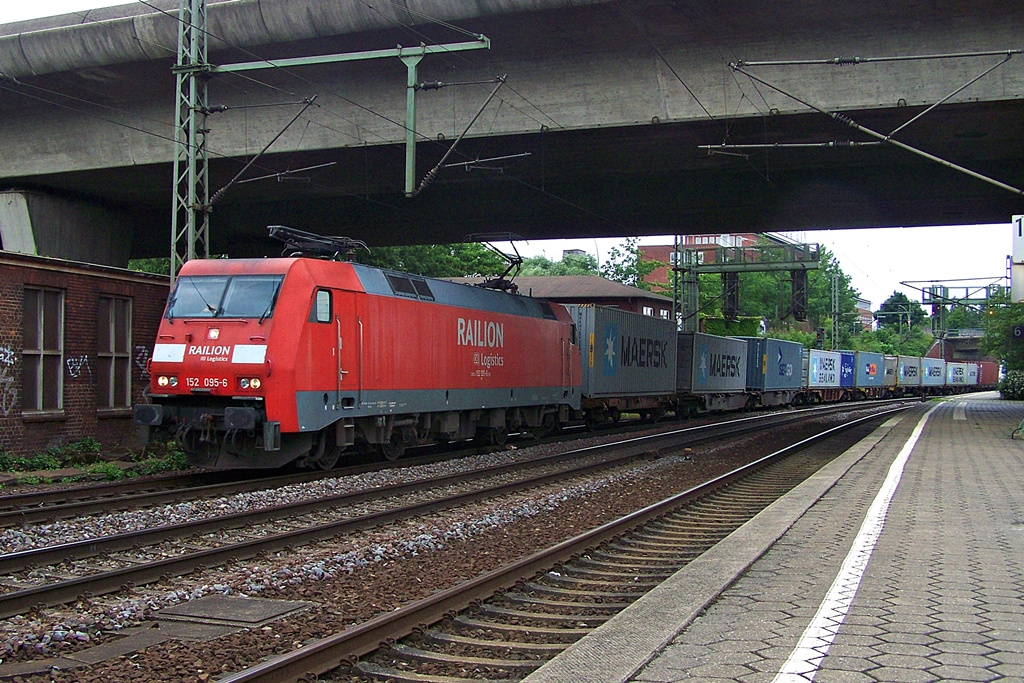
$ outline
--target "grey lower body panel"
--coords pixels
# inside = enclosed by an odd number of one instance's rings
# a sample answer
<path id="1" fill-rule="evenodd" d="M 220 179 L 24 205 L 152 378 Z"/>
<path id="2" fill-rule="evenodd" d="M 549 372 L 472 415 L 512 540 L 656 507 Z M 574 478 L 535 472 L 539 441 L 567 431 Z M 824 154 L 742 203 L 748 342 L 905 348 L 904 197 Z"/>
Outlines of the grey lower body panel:
<path id="1" fill-rule="evenodd" d="M 548 387 L 477 389 L 386 390 L 357 392 L 311 391 L 296 393 L 296 405 L 301 431 L 318 431 L 342 418 L 354 418 L 470 410 L 526 407 L 548 405 L 568 405 L 574 409 L 580 409 L 580 396 L 577 387 Z"/>

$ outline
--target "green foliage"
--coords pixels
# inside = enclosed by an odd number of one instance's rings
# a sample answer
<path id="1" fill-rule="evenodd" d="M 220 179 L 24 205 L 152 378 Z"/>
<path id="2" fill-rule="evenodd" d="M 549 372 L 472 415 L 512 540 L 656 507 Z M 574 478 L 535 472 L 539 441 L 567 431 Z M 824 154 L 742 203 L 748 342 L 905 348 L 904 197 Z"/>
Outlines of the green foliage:
<path id="1" fill-rule="evenodd" d="M 915 356 L 924 356 L 934 343 L 934 339 L 929 332 L 925 331 L 924 325 L 908 329 L 904 327 L 903 331 L 893 327 L 883 328 L 873 331 L 865 331 L 857 337 L 851 347 L 853 350 L 871 351 L 889 354 L 899 354 Z"/>
<path id="2" fill-rule="evenodd" d="M 23 472 L 45 470 L 54 470 L 77 465 L 95 460 L 100 450 L 100 443 L 90 437 L 58 447 L 54 447 L 29 457 L 15 456 L 0 450 L 0 471 L 18 471 Z"/>
<path id="3" fill-rule="evenodd" d="M 946 322 L 946 327 L 951 330 L 956 329 L 960 330 L 965 329 L 982 329 L 985 323 L 985 314 L 976 307 L 954 305 L 947 314 Z"/>
<path id="4" fill-rule="evenodd" d="M 803 344 L 806 349 L 812 349 L 816 347 L 816 335 L 812 333 L 799 330 L 773 331 L 768 335 L 771 337 L 790 341 L 794 341 Z"/>
<path id="5" fill-rule="evenodd" d="M 173 440 L 165 443 L 151 443 L 146 450 L 135 455 L 132 460 L 137 464 L 132 470 L 140 475 L 149 475 L 163 472 L 184 470 L 189 468 L 186 455 L 180 448 L 179 444 Z"/>
<path id="6" fill-rule="evenodd" d="M 883 302 L 875 314 L 880 329 L 887 328 L 905 329 L 909 327 L 919 327 L 924 324 L 928 316 L 925 310 L 916 302 L 912 301 L 902 292 L 895 291 L 890 297 Z"/>
<path id="7" fill-rule="evenodd" d="M 552 261 L 544 256 L 531 257 L 524 260 L 520 274 L 526 276 L 557 276 L 580 275 L 600 275 L 596 259 L 591 254 L 566 254 L 561 261 Z"/>
<path id="8" fill-rule="evenodd" d="M 983 328 L 986 334 L 979 342 L 983 351 L 1005 363 L 1007 371 L 1024 370 L 1024 339 L 1016 339 L 1013 334 L 1013 327 L 1024 326 L 1024 304 L 1009 303 L 1007 298 L 995 300 L 983 316 Z"/>
<path id="9" fill-rule="evenodd" d="M 1002 398 L 1008 400 L 1024 400 L 1024 370 L 1010 370 L 1002 380 L 1000 380 L 998 388 Z"/>
<path id="10" fill-rule="evenodd" d="M 169 275 L 170 267 L 170 260 L 168 256 L 161 258 L 132 259 L 128 261 L 128 269 L 143 272 L 164 275 Z"/>
<path id="11" fill-rule="evenodd" d="M 125 478 L 125 471 L 112 462 L 97 462 L 90 465 L 86 468 L 86 472 L 92 475 L 102 475 L 106 480 L 115 481 Z"/>
<path id="12" fill-rule="evenodd" d="M 757 317 L 740 318 L 736 321 L 730 321 L 723 318 L 704 318 L 705 330 L 708 334 L 722 336 L 738 336 L 755 337 L 760 335 L 761 318 Z"/>
<path id="13" fill-rule="evenodd" d="M 607 260 L 601 265 L 600 274 L 607 279 L 648 291 L 652 290 L 652 284 L 645 281 L 646 276 L 657 268 L 666 264 L 656 261 L 647 261 L 643 259 L 637 246 L 637 238 L 629 238 L 624 243 L 621 248 L 617 247 L 611 249 Z"/>
<path id="14" fill-rule="evenodd" d="M 356 256 L 357 261 L 378 267 L 431 277 L 493 276 L 503 273 L 507 264 L 500 256 L 480 243 L 460 243 L 444 245 L 417 245 L 390 247 L 375 247 L 370 253 L 360 252 Z"/>

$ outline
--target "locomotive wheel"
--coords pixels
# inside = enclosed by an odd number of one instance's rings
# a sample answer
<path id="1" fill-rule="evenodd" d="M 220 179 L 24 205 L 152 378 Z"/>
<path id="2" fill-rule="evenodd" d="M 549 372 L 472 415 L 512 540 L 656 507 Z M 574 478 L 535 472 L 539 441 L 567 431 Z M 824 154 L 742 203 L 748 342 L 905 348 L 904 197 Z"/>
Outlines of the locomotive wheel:
<path id="1" fill-rule="evenodd" d="M 394 461 L 400 458 L 404 453 L 406 449 L 406 444 L 403 432 L 400 429 L 392 432 L 391 438 L 388 442 L 379 444 L 380 451 L 386 460 L 390 461 Z"/>
<path id="2" fill-rule="evenodd" d="M 317 458 L 314 463 L 316 467 L 322 470 L 331 470 L 338 464 L 342 449 L 335 447 L 328 450 Z"/>

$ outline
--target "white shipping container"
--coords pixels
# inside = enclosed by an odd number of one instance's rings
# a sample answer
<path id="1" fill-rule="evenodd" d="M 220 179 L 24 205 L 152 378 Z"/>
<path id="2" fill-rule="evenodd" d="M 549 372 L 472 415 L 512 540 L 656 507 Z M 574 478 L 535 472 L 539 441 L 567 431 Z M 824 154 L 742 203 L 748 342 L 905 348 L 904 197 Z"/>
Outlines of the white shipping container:
<path id="1" fill-rule="evenodd" d="M 840 383 L 841 354 L 837 352 L 813 349 L 808 352 L 807 359 L 807 368 L 806 383 L 807 387 L 824 388 L 838 388 Z"/>
<path id="2" fill-rule="evenodd" d="M 900 355 L 898 357 L 898 377 L 897 382 L 899 386 L 903 386 L 912 387 L 921 386 L 921 358 L 917 357 Z"/>

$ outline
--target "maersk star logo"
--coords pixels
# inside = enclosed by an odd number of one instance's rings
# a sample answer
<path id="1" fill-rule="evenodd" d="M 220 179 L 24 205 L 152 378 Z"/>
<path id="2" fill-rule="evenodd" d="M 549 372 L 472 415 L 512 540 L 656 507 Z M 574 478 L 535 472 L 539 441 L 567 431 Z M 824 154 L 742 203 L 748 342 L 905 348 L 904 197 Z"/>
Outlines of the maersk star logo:
<path id="1" fill-rule="evenodd" d="M 698 376 L 700 384 L 707 384 L 709 373 L 709 348 L 705 345 L 701 345 L 699 352 L 699 357 Z"/>
<path id="2" fill-rule="evenodd" d="M 616 344 L 618 336 L 617 333 L 617 326 L 607 326 L 604 338 L 604 344 L 605 348 L 603 354 L 605 359 L 604 372 L 605 376 L 614 374 L 616 367 Z"/>

